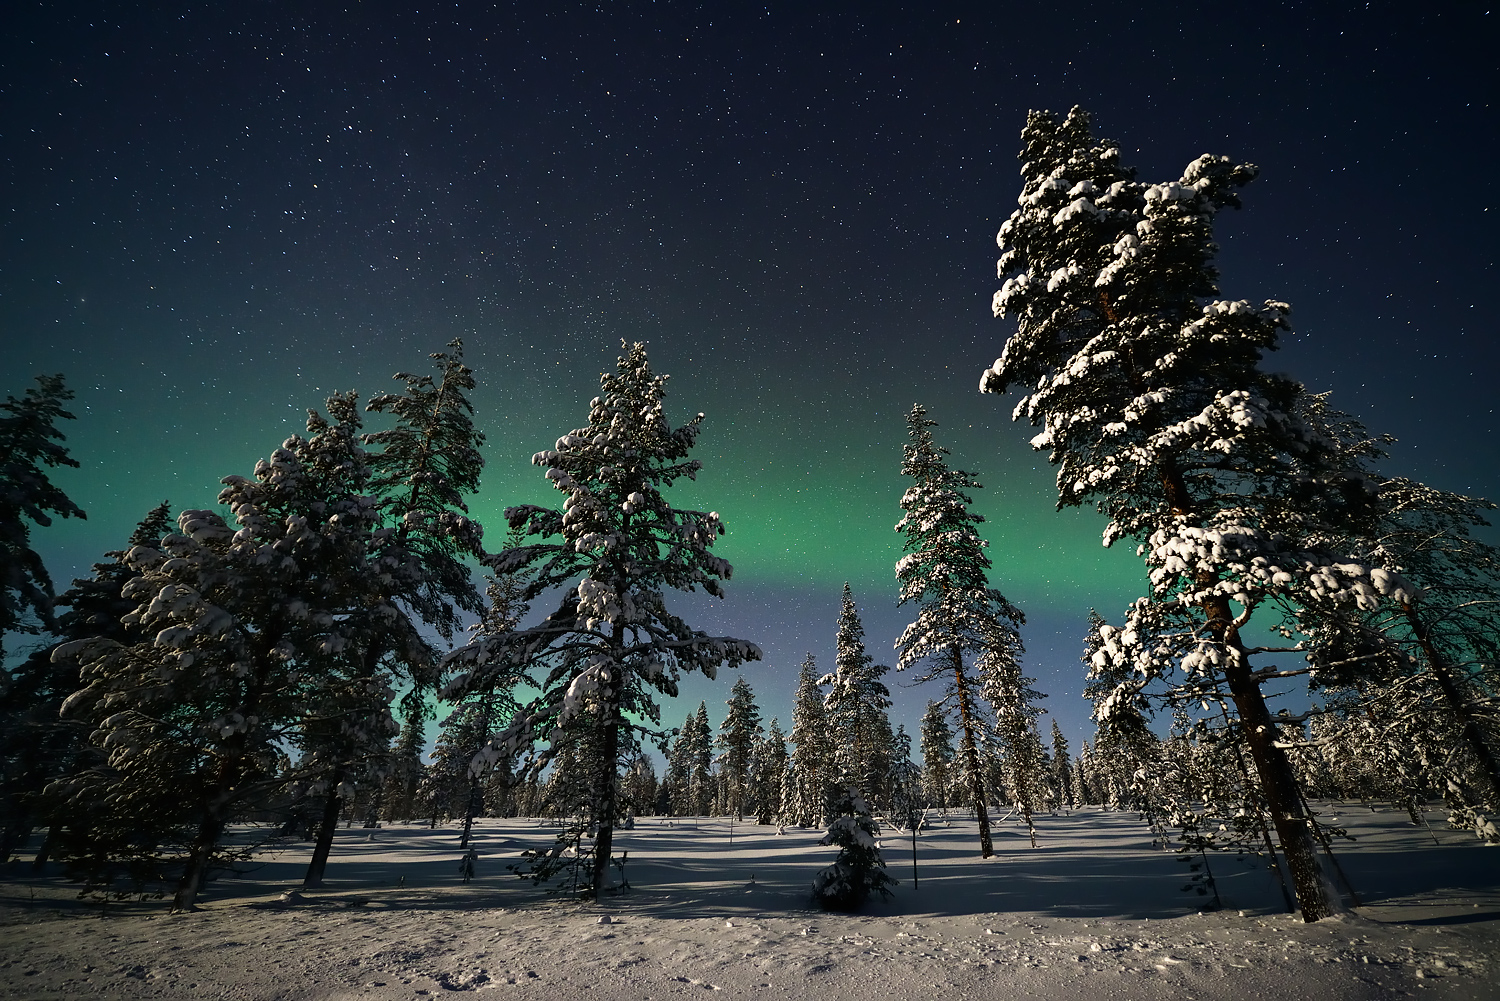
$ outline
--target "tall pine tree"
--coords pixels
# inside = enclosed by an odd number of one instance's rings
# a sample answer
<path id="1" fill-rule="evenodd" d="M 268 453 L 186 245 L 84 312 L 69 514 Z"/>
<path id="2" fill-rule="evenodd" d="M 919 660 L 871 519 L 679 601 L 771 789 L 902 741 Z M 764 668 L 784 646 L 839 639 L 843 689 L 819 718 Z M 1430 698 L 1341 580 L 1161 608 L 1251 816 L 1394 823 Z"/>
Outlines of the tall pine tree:
<path id="1" fill-rule="evenodd" d="M 791 746 L 788 778 L 781 812 L 788 822 L 806 828 L 821 825 L 829 809 L 828 792 L 832 785 L 832 741 L 814 658 L 809 652 L 800 669 L 798 686 L 794 698 L 792 728 L 789 739 Z"/>
<path id="2" fill-rule="evenodd" d="M 760 713 L 749 685 L 743 678 L 738 678 L 733 687 L 726 717 L 721 725 L 718 743 L 723 752 L 718 759 L 725 785 L 727 812 L 739 820 L 743 819 L 745 807 L 752 795 L 754 754 L 761 734 Z"/>
<path id="3" fill-rule="evenodd" d="M 880 679 L 890 668 L 876 663 L 866 651 L 863 640 L 863 626 L 847 582 L 843 591 L 836 635 L 835 670 L 820 680 L 821 685 L 829 688 L 824 701 L 826 717 L 833 734 L 832 762 L 836 786 L 853 785 L 865 799 L 882 805 L 889 771 L 892 736 L 887 710 L 890 706 L 889 689 Z"/>
<path id="4" fill-rule="evenodd" d="M 709 549 L 724 530 L 717 513 L 674 509 L 663 493 L 682 477 L 694 477 L 702 464 L 687 457 L 700 432 L 701 415 L 674 430 L 662 410 L 666 378 L 651 371 L 643 344 L 636 343 L 619 358 L 616 371 L 601 376 L 601 393 L 591 404 L 588 425 L 568 433 L 532 460 L 567 498 L 562 510 L 526 505 L 506 510 L 509 525 L 545 541 L 509 548 L 487 561 L 497 575 L 532 567 L 536 575 L 525 591 L 527 601 L 556 588 L 561 594 L 557 609 L 536 625 L 497 636 L 478 637 L 447 659 L 457 675 L 446 689 L 449 696 L 512 684 L 521 672 L 531 671 L 542 694 L 520 714 L 507 735 L 510 745 L 528 742 L 541 726 L 564 728 L 586 718 L 597 734 L 594 770 L 595 857 L 590 892 L 595 896 L 608 886 L 620 767 L 633 748 L 634 736 L 661 718 L 652 693 L 676 696 L 681 671 L 697 670 L 712 678 L 723 664 L 733 667 L 762 655 L 752 642 L 700 633 L 666 609 L 665 590 L 704 591 L 720 598 L 733 568 Z"/>
<path id="5" fill-rule="evenodd" d="M 1411 591 L 1402 579 L 1327 546 L 1370 515 L 1375 501 L 1372 477 L 1302 416 L 1306 392 L 1291 379 L 1262 371 L 1258 363 L 1287 327 L 1287 304 L 1219 300 L 1211 229 L 1218 210 L 1239 204 L 1236 190 L 1255 177 L 1256 167 L 1209 155 L 1200 156 L 1174 181 L 1147 185 L 1121 164 L 1119 147 L 1091 135 L 1087 115 L 1076 108 L 1065 117 L 1033 111 L 1023 132 L 1023 188 L 1017 209 L 1000 229 L 1002 287 L 994 298 L 995 315 L 1016 318 L 1018 327 L 980 383 L 986 393 L 1023 388 L 1015 413 L 1043 426 L 1032 445 L 1052 453 L 1060 507 L 1093 503 L 1108 517 L 1105 542 L 1134 539 L 1150 573 L 1151 590 L 1128 609 L 1125 628 L 1102 627 L 1099 658 L 1134 669 L 1126 689 L 1139 690 L 1140 682 L 1217 676 L 1227 689 L 1290 865 L 1304 918 L 1310 922 L 1330 914 L 1336 904 L 1325 894 L 1311 828 L 1287 754 L 1278 744 L 1262 684 L 1276 673 L 1258 669 L 1243 632 L 1258 609 L 1266 608 L 1273 627 L 1295 628 L 1299 608 L 1325 601 L 1347 608 L 1402 601 Z"/>
<path id="6" fill-rule="evenodd" d="M 918 616 L 897 641 L 899 671 L 923 664 L 917 683 L 940 678 L 946 690 L 938 707 L 957 716 L 960 765 L 967 779 L 967 796 L 978 821 L 981 856 L 991 857 L 993 849 L 980 747 L 992 730 L 1012 753 L 1020 745 L 1034 694 L 1019 673 L 1021 612 L 987 582 L 991 563 L 976 527 L 984 519 L 972 510 L 969 492 L 980 487 L 970 474 L 947 465 L 947 450 L 935 443 L 925 409 L 917 404 L 908 415 L 909 440 L 903 452 L 902 473 L 914 480 L 901 499 L 904 515 L 895 528 L 905 536 L 905 554 L 895 566 L 903 604 L 916 603 Z M 997 724 L 995 711 L 1003 706 L 1006 714 Z"/>

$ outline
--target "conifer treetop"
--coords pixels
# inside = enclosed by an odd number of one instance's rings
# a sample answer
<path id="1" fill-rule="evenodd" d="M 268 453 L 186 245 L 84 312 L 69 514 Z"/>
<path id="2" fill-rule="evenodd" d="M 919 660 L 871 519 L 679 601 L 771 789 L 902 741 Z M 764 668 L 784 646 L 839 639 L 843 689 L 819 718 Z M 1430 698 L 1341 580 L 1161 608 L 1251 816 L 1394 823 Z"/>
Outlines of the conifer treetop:
<path id="1" fill-rule="evenodd" d="M 524 570 L 530 575 L 519 600 L 529 601 L 554 590 L 560 596 L 557 609 L 536 626 L 476 637 L 445 660 L 457 672 L 444 691 L 449 698 L 477 688 L 504 685 L 542 665 L 550 672 L 540 686 L 558 696 L 518 717 L 525 727 L 512 730 L 506 739 L 525 742 L 536 729 L 564 722 L 597 695 L 618 701 L 622 710 L 644 720 L 659 722 L 659 710 L 645 689 L 675 697 L 681 670 L 697 670 L 712 678 L 721 666 L 735 667 L 762 656 L 755 643 L 699 632 L 666 609 L 664 591 L 702 589 L 720 598 L 733 567 L 710 550 L 725 528 L 716 513 L 674 508 L 663 492 L 682 476 L 694 476 L 702 464 L 687 457 L 700 431 L 702 413 L 678 429 L 669 426 L 662 408 L 667 376 L 652 373 L 643 343 L 628 345 L 614 372 L 601 375 L 601 394 L 591 402 L 588 425 L 570 432 L 531 459 L 565 498 L 561 510 L 528 504 L 506 509 L 511 530 L 538 541 L 514 545 L 485 560 L 492 573 L 502 578 Z"/>
<path id="2" fill-rule="evenodd" d="M 976 527 L 985 519 L 970 509 L 973 502 L 969 491 L 981 487 L 971 474 L 948 466 L 946 449 L 936 444 L 931 429 L 937 426 L 919 403 L 908 414 L 909 439 L 903 451 L 902 473 L 915 480 L 900 500 L 904 515 L 894 528 L 903 534 L 905 554 L 896 564 L 896 574 L 901 587 L 901 604 L 917 603 L 920 612 L 897 641 L 898 670 L 905 670 L 939 654 L 958 652 L 961 656 L 991 649 L 1020 650 L 1019 628 L 1024 622 L 1024 614 L 988 583 L 988 573 L 992 565 Z M 947 671 L 948 663 L 929 663 L 932 673 Z"/>

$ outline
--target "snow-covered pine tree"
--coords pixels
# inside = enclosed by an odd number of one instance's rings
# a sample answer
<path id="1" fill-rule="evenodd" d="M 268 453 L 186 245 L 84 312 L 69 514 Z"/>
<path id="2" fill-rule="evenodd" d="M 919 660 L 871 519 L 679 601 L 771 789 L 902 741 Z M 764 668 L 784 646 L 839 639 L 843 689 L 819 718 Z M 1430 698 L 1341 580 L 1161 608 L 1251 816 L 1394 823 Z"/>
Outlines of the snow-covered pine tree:
<path id="1" fill-rule="evenodd" d="M 1089 741 L 1083 741 L 1074 762 L 1073 783 L 1079 805 L 1103 805 L 1104 800 L 1097 790 L 1097 772 L 1093 748 Z"/>
<path id="2" fill-rule="evenodd" d="M 833 752 L 831 734 L 813 654 L 809 653 L 800 668 L 799 683 L 794 698 L 792 729 L 788 739 L 792 747 L 782 812 L 787 821 L 804 828 L 820 826 L 827 815 Z"/>
<path id="3" fill-rule="evenodd" d="M 766 730 L 764 738 L 757 742 L 753 762 L 754 785 L 753 794 L 756 810 L 756 823 L 766 825 L 777 823 L 781 813 L 789 767 L 789 758 L 785 736 L 777 719 L 773 718 Z"/>
<path id="4" fill-rule="evenodd" d="M 1109 627 L 1096 610 L 1091 609 L 1082 662 L 1090 667 L 1084 695 L 1094 704 L 1092 716 L 1096 729 L 1090 760 L 1097 782 L 1099 803 L 1115 809 L 1135 810 L 1150 818 L 1161 812 L 1149 798 L 1150 789 L 1141 786 L 1159 754 L 1158 739 L 1150 729 L 1148 700 L 1140 692 L 1126 687 L 1125 681 L 1132 677 L 1131 668 L 1097 656 L 1104 646 L 1103 631 Z"/>
<path id="5" fill-rule="evenodd" d="M 1094 503 L 1109 518 L 1105 544 L 1132 537 L 1151 572 L 1151 591 L 1128 609 L 1125 629 L 1105 628 L 1100 657 L 1133 666 L 1132 690 L 1180 670 L 1184 677 L 1218 673 L 1227 686 L 1290 864 L 1305 920 L 1327 917 L 1334 905 L 1324 892 L 1312 834 L 1287 756 L 1276 744 L 1262 684 L 1272 676 L 1255 668 L 1243 629 L 1263 604 L 1284 623 L 1307 601 L 1328 600 L 1351 606 L 1401 600 L 1409 591 L 1402 580 L 1323 546 L 1368 513 L 1373 500 L 1367 471 L 1342 465 L 1336 448 L 1298 416 L 1305 390 L 1291 379 L 1262 372 L 1258 362 L 1286 327 L 1286 304 L 1218 300 L 1212 227 L 1218 209 L 1239 204 L 1234 190 L 1254 177 L 1256 168 L 1207 154 L 1192 162 L 1178 181 L 1145 185 L 1119 163 L 1119 148 L 1090 135 L 1087 115 L 1075 108 L 1065 119 L 1033 111 L 1023 132 L 1023 189 L 1018 208 L 1000 230 L 1002 289 L 995 295 L 995 315 L 1018 318 L 1018 329 L 980 383 L 986 393 L 1026 388 L 1015 413 L 1044 427 L 1032 443 L 1058 464 L 1059 507 Z"/>
<path id="6" fill-rule="evenodd" d="M 899 724 L 892 747 L 891 790 L 891 804 L 887 815 L 899 828 L 903 828 L 909 833 L 911 841 L 914 890 L 918 886 L 917 853 L 917 840 L 930 802 L 926 794 L 923 767 L 911 760 L 911 738 Z"/>
<path id="7" fill-rule="evenodd" d="M 850 585 L 846 582 L 843 588 L 841 608 L 837 621 L 835 670 L 821 678 L 819 684 L 829 688 L 824 701 L 827 722 L 834 735 L 832 765 L 836 785 L 853 785 L 868 801 L 879 803 L 886 789 L 890 760 L 891 730 L 887 710 L 891 704 L 887 687 L 880 679 L 890 668 L 876 663 L 866 651 L 863 640 L 863 626 L 852 596 Z"/>
<path id="8" fill-rule="evenodd" d="M 627 765 L 622 789 L 628 816 L 649 815 L 655 812 L 655 805 L 658 793 L 658 781 L 654 765 L 650 756 L 638 748 L 637 753 L 630 758 Z"/>
<path id="9" fill-rule="evenodd" d="M 79 467 L 61 443 L 66 438 L 57 427 L 58 421 L 76 419 L 62 406 L 74 396 L 61 375 L 36 376 L 37 387 L 29 388 L 20 400 L 8 395 L 0 407 L 0 658 L 4 658 L 4 640 L 9 632 L 31 635 L 53 631 L 56 625 L 53 607 L 53 583 L 40 556 L 30 546 L 30 525 L 50 526 L 53 516 L 86 518 L 84 511 L 47 477 L 46 469 L 60 466 Z"/>
<path id="10" fill-rule="evenodd" d="M 727 812 L 737 820 L 743 820 L 745 807 L 752 797 L 753 778 L 752 769 L 756 747 L 762 732 L 760 712 L 749 684 L 741 676 L 734 684 L 728 705 L 728 712 L 721 726 L 717 742 L 723 753 L 718 757 L 725 786 Z"/>
<path id="11" fill-rule="evenodd" d="M 1057 721 L 1054 717 L 1051 726 L 1052 768 L 1053 780 L 1060 803 L 1069 809 L 1080 805 L 1073 779 L 1073 763 L 1069 753 L 1069 747 Z"/>
<path id="12" fill-rule="evenodd" d="M 364 435 L 365 443 L 379 448 L 369 456 L 372 470 L 371 490 L 380 498 L 382 511 L 394 532 L 392 555 L 414 562 L 420 571 L 403 579 L 401 599 L 445 640 L 451 640 L 461 622 L 461 612 L 479 616 L 486 608 L 463 559 L 484 557 L 481 526 L 470 517 L 464 497 L 477 492 L 484 463 L 480 451 L 485 436 L 472 425 L 473 408 L 468 396 L 476 387 L 471 369 L 464 364 L 461 339 L 448 342 L 449 351 L 429 354 L 439 369 L 439 377 L 398 372 L 393 378 L 406 383 L 404 393 L 376 395 L 365 410 L 395 415 L 396 426 Z"/>
<path id="13" fill-rule="evenodd" d="M 713 678 L 721 665 L 735 667 L 762 654 L 752 642 L 700 633 L 665 608 L 664 590 L 703 590 L 719 598 L 733 568 L 709 549 L 724 530 L 717 514 L 673 508 L 662 493 L 680 478 L 694 476 L 702 464 L 687 457 L 700 431 L 701 415 L 676 430 L 668 426 L 662 405 L 667 377 L 652 373 L 643 343 L 629 346 L 614 372 L 601 376 L 601 395 L 592 402 L 588 425 L 558 439 L 555 448 L 537 453 L 532 460 L 567 498 L 563 511 L 526 504 L 506 510 L 507 522 L 534 537 L 560 539 L 509 548 L 486 561 L 500 575 L 531 566 L 536 572 L 525 593 L 527 601 L 556 588 L 563 592 L 557 609 L 540 623 L 496 637 L 480 637 L 448 656 L 447 665 L 459 673 L 445 688 L 448 696 L 510 685 L 521 671 L 546 672 L 535 680 L 542 693 L 508 729 L 506 747 L 528 743 L 541 725 L 565 728 L 587 715 L 600 733 L 595 773 L 597 835 L 591 893 L 596 895 L 608 885 L 621 756 L 630 750 L 634 735 L 661 718 L 652 692 L 675 697 L 682 670 L 698 670 Z"/>
<path id="14" fill-rule="evenodd" d="M 482 808 L 482 773 L 471 768 L 471 764 L 508 723 L 516 708 L 509 692 L 488 692 L 475 695 L 458 703 L 442 723 L 429 765 L 418 789 L 418 799 L 427 803 L 433 817 L 462 817 L 464 822 L 459 847 L 466 848 L 469 842 L 473 821 Z M 510 761 L 493 762 L 491 768 L 509 770 Z"/>
<path id="15" fill-rule="evenodd" d="M 926 670 L 914 683 L 940 678 L 946 690 L 937 707 L 958 717 L 959 765 L 967 780 L 966 797 L 978 819 L 981 856 L 990 857 L 993 851 L 980 746 L 996 723 L 992 708 L 985 704 L 986 699 L 1002 698 L 1008 714 L 996 734 L 1005 748 L 1025 737 L 1018 725 L 1027 718 L 1033 693 L 1019 673 L 1021 612 L 987 581 L 991 563 L 976 527 L 984 519 L 971 508 L 969 491 L 980 487 L 969 473 L 948 467 L 948 451 L 935 443 L 931 429 L 937 426 L 917 404 L 907 417 L 909 439 L 903 451 L 902 473 L 914 481 L 900 500 L 904 515 L 895 528 L 905 536 L 905 554 L 896 565 L 902 604 L 916 603 L 918 615 L 897 641 L 899 671 L 923 664 Z"/>
<path id="16" fill-rule="evenodd" d="M 1397 610 L 1373 624 L 1387 641 L 1394 642 L 1431 678 L 1439 695 L 1437 699 L 1458 721 L 1461 736 L 1478 772 L 1471 779 L 1492 811 L 1500 809 L 1500 713 L 1496 713 L 1495 691 L 1500 688 L 1500 550 L 1475 536 L 1475 529 L 1489 526 L 1484 513 L 1496 509 L 1491 503 L 1400 478 L 1383 481 L 1380 487 L 1380 514 L 1367 547 L 1367 558 L 1388 571 L 1402 575 L 1417 586 Z"/>
<path id="17" fill-rule="evenodd" d="M 39 794 L 52 779 L 82 769 L 92 751 L 87 742 L 88 730 L 76 720 L 60 718 L 60 708 L 66 698 L 81 687 L 78 664 L 70 659 L 52 660 L 57 643 L 36 650 L 0 682 L 0 814 L 5 818 L 0 837 L 0 864 L 4 863 L 28 835 L 43 808 Z M 57 634 L 61 643 L 101 634 L 126 643 L 144 638 L 129 633 L 119 620 L 134 609 L 137 602 L 121 597 L 125 586 L 139 574 L 124 561 L 126 550 L 107 552 L 108 562 L 94 564 L 91 578 L 76 579 L 54 605 L 68 610 L 57 617 Z M 127 547 L 156 544 L 172 522 L 168 503 L 164 501 L 144 517 L 130 536 Z M 38 857 L 48 856 L 46 842 Z"/>
<path id="18" fill-rule="evenodd" d="M 380 550 L 389 596 L 445 640 L 451 640 L 463 614 L 482 615 L 486 609 L 463 559 L 483 557 L 481 526 L 470 518 L 463 497 L 477 490 L 483 463 L 479 450 L 485 438 L 472 424 L 472 406 L 467 396 L 476 386 L 470 369 L 462 362 L 462 341 L 453 340 L 446 351 L 429 355 L 439 369 L 439 378 L 399 372 L 393 378 L 406 383 L 403 394 L 378 394 L 366 405 L 366 411 L 394 415 L 395 426 L 363 435 L 363 443 L 376 448 L 365 457 L 370 471 L 367 486 L 381 516 Z M 405 725 L 424 732 L 432 713 L 424 696 L 438 684 L 436 654 L 429 643 L 416 648 L 405 643 L 400 629 L 388 636 L 373 619 L 361 676 L 372 679 L 382 671 L 390 672 L 406 687 L 402 708 Z M 321 766 L 316 785 L 329 790 L 353 788 L 349 780 L 367 774 L 379 780 L 379 770 L 391 763 L 374 761 L 367 746 L 347 739 L 356 732 L 343 723 L 320 734 L 311 731 L 308 764 Z M 314 850 L 304 877 L 304 886 L 321 884 L 339 815 L 340 800 L 330 792 L 325 800 Z"/>
<path id="19" fill-rule="evenodd" d="M 468 845 L 473 820 L 483 805 L 483 788 L 491 776 L 502 784 L 512 779 L 516 762 L 503 754 L 497 759 L 482 754 L 515 714 L 518 707 L 510 690 L 489 690 L 461 698 L 442 726 L 442 733 L 436 743 L 432 762 L 422 777 L 418 799 L 426 803 L 433 816 L 464 816 L 460 848 Z M 499 636 L 516 628 L 528 609 L 524 596 L 525 573 L 521 572 L 490 578 L 486 591 L 485 611 L 468 631 L 475 636 Z M 511 533 L 511 544 L 522 542 L 518 533 Z"/>
<path id="20" fill-rule="evenodd" d="M 139 574 L 122 593 L 139 604 L 121 623 L 151 638 L 133 643 L 105 635 L 63 644 L 53 657 L 76 658 L 84 685 L 62 708 L 95 726 L 91 741 L 108 755 L 104 765 L 53 783 L 72 819 L 75 854 L 84 860 L 141 862 L 158 878 L 177 865 L 175 907 L 191 910 L 207 872 L 222 855 L 222 836 L 229 819 L 260 802 L 286 778 L 275 769 L 280 748 L 303 739 L 310 719 L 339 718 L 352 742 L 384 747 L 394 732 L 387 676 L 366 671 L 366 655 L 377 628 L 389 650 L 410 661 L 430 656 L 415 623 L 389 597 L 374 505 L 364 492 L 368 471 L 358 444 L 359 412 L 352 394 L 328 399 L 331 421 L 309 410 L 308 437 L 294 436 L 256 467 L 254 478 L 229 476 L 219 499 L 234 515 L 237 532 L 212 511 L 184 511 L 176 531 L 153 545 L 134 545 L 124 559 Z M 174 860 L 162 846 L 180 833 L 187 850 Z"/>
<path id="21" fill-rule="evenodd" d="M 712 766 L 713 760 L 712 750 L 713 736 L 710 726 L 705 701 L 701 703 L 689 726 L 684 726 L 684 733 L 691 735 L 684 752 L 688 763 L 688 802 L 693 816 L 707 816 L 711 814 L 715 788 L 715 777 Z"/>
<path id="22" fill-rule="evenodd" d="M 692 726 L 694 717 L 690 714 L 666 750 L 667 766 L 663 784 L 666 790 L 670 816 L 687 816 L 691 811 L 692 803 L 690 785 L 691 766 L 689 752 L 693 739 L 691 734 L 686 732 Z"/>
<path id="23" fill-rule="evenodd" d="M 994 731 L 1004 764 L 1004 783 L 1027 829 L 1032 848 L 1037 845 L 1034 815 L 1042 807 L 1045 793 L 1044 753 L 1036 727 L 1036 719 L 1040 712 L 1033 703 L 1043 696 L 1032 688 L 1034 680 L 1022 674 L 1015 650 L 989 648 L 979 652 L 973 669 L 979 678 L 981 691 L 994 713 Z"/>
<path id="24" fill-rule="evenodd" d="M 927 801 L 947 813 L 955 754 L 952 743 L 953 733 L 947 714 L 937 702 L 930 700 L 921 722 L 920 736 L 923 759 L 923 778 Z"/>
<path id="25" fill-rule="evenodd" d="M 877 838 L 879 831 L 868 804 L 852 786 L 845 784 L 832 805 L 833 818 L 820 845 L 836 845 L 841 849 L 834 863 L 817 874 L 813 884 L 813 899 L 821 907 L 828 910 L 853 911 L 863 905 L 872 891 L 890 897 L 890 889 L 897 881 L 888 875 Z"/>
<path id="26" fill-rule="evenodd" d="M 401 820 L 409 822 L 419 813 L 417 791 L 424 772 L 424 766 L 420 757 L 424 742 L 424 718 L 415 720 L 409 718 L 403 721 L 400 731 L 387 757 L 388 767 L 382 788 L 381 816 L 387 820 Z"/>

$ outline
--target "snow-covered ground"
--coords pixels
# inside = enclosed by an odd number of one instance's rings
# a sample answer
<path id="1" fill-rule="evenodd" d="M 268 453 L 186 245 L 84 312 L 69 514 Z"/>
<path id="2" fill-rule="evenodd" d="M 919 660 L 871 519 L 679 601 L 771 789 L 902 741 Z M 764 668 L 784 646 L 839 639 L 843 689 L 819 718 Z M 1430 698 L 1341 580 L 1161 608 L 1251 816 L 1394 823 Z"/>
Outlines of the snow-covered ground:
<path id="1" fill-rule="evenodd" d="M 1500 999 L 1500 851 L 1432 822 L 1437 834 L 1410 826 L 1404 813 L 1345 805 L 1339 819 L 1360 839 L 1338 855 L 1364 905 L 1339 918 L 1308 926 L 1286 913 L 1269 871 L 1213 856 L 1223 910 L 1198 912 L 1207 898 L 1183 890 L 1189 873 L 1182 857 L 1156 850 L 1135 815 L 1089 809 L 1039 818 L 1041 845 L 1032 849 L 1013 819 L 997 826 L 996 858 L 980 860 L 974 821 L 957 816 L 922 833 L 917 844 L 919 885 L 913 886 L 911 840 L 888 829 L 883 845 L 891 871 L 902 881 L 894 897 L 851 916 L 809 910 L 807 887 L 835 852 L 816 844 L 820 833 L 727 822 L 648 819 L 617 835 L 631 889 L 593 905 L 560 900 L 504 871 L 522 848 L 550 846 L 556 827 L 534 821 L 480 821 L 476 879 L 461 885 L 456 831 L 420 825 L 341 830 L 324 889 L 284 903 L 281 892 L 298 884 L 310 847 L 302 843 L 268 855 L 256 870 L 211 883 L 199 914 L 171 916 L 164 901 L 100 904 L 82 901 L 56 876 L 31 876 L 29 862 L 11 864 L 0 887 L 0 998 L 411 999 L 477 990 L 520 999 L 812 998 L 1180 999 Z"/>

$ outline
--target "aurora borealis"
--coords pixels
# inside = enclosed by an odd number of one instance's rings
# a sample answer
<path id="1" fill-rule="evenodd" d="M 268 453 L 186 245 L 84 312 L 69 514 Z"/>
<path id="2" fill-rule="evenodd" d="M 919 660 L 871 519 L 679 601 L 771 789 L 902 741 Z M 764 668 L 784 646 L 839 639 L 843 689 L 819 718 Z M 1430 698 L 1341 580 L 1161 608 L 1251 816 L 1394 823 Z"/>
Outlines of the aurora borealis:
<path id="1" fill-rule="evenodd" d="M 670 373 L 673 421 L 704 411 L 703 472 L 678 503 L 719 510 L 730 530 L 719 551 L 737 567 L 728 599 L 687 615 L 696 625 L 760 642 L 769 659 L 746 670 L 767 714 L 785 717 L 797 664 L 808 649 L 829 665 L 840 585 L 850 579 L 878 659 L 908 619 L 895 605 L 900 450 L 910 404 L 926 404 L 957 464 L 978 473 L 998 587 L 1028 613 L 1028 669 L 1074 742 L 1087 731 L 1079 655 L 1086 609 L 1112 614 L 1138 590 L 1139 566 L 1128 551 L 1102 551 L 1093 512 L 1053 513 L 1052 472 L 1005 401 L 975 391 L 1009 329 L 991 317 L 996 232 L 1020 190 L 1015 151 L 1027 108 L 1084 105 L 1146 179 L 1169 179 L 1205 150 L 1255 161 L 1263 173 L 1219 224 L 1225 297 L 1289 300 L 1296 334 L 1273 360 L 1398 444 L 1385 468 L 1464 492 L 1500 497 L 1496 394 L 1494 191 L 1483 179 L 1495 147 L 1495 16 L 1476 7 L 1092 5 L 1077 12 L 1011 3 L 941 5 L 902 12 L 820 4 L 426 5 L 190 5 L 20 4 L 0 46 L 2 392 L 20 396 L 35 373 L 62 371 L 77 394 L 67 445 L 83 466 L 56 477 L 90 517 L 33 534 L 61 591 L 165 496 L 178 508 L 210 506 L 220 476 L 247 472 L 333 390 L 387 391 L 393 371 L 425 371 L 425 355 L 460 335 L 481 386 L 474 399 L 489 465 L 473 509 L 498 545 L 507 504 L 556 501 L 528 457 L 580 423 L 622 339 L 647 341 L 655 369 Z M 728 686 L 694 682 L 667 719 L 707 698 L 716 721 Z M 896 690 L 897 718 L 913 726 L 931 692 Z"/>

